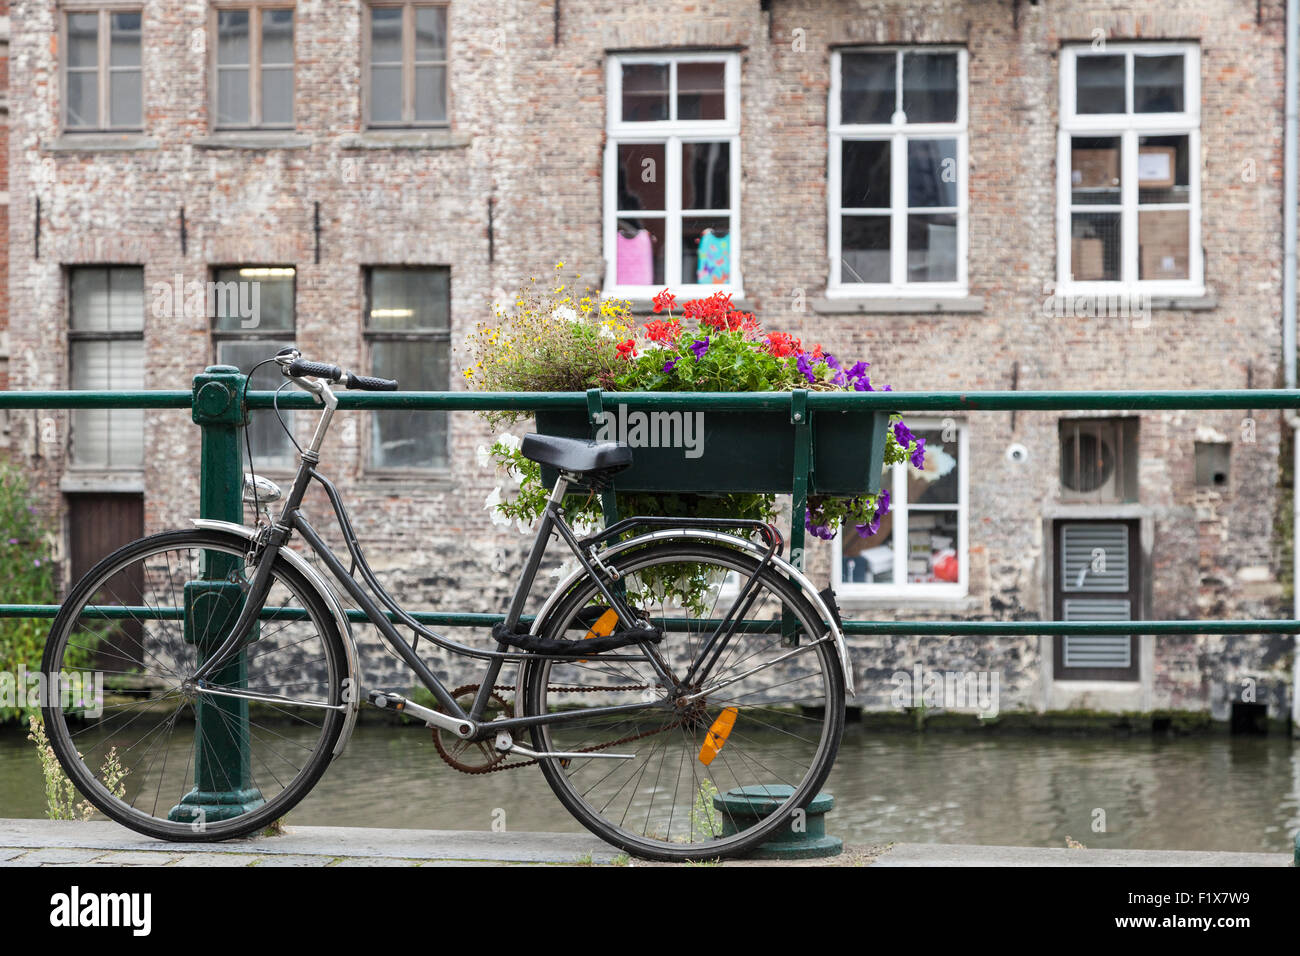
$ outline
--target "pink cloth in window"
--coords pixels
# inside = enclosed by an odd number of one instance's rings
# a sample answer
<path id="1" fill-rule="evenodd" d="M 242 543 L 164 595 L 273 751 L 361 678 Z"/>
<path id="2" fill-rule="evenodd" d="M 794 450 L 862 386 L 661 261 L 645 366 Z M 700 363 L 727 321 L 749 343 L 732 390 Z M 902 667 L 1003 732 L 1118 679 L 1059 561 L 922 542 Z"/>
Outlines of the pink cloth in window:
<path id="1" fill-rule="evenodd" d="M 651 285 L 654 281 L 652 240 L 648 230 L 642 228 L 633 237 L 626 237 L 621 232 L 617 232 L 617 241 L 616 280 L 618 285 Z"/>

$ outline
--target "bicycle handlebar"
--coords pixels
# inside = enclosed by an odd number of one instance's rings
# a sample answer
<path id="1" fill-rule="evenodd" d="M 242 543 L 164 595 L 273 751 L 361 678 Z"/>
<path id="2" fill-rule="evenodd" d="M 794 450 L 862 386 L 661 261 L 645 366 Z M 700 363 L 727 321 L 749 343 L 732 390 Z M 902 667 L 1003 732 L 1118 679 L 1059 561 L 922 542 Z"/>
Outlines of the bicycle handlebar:
<path id="1" fill-rule="evenodd" d="M 296 350 L 286 349 L 277 354 L 277 359 L 293 357 L 287 364 L 281 362 L 286 375 L 290 377 L 312 377 L 325 379 L 335 384 L 342 384 L 349 389 L 376 391 L 390 391 L 397 390 L 400 384 L 395 380 L 358 375 L 331 364 L 309 361 L 297 356 Z"/>

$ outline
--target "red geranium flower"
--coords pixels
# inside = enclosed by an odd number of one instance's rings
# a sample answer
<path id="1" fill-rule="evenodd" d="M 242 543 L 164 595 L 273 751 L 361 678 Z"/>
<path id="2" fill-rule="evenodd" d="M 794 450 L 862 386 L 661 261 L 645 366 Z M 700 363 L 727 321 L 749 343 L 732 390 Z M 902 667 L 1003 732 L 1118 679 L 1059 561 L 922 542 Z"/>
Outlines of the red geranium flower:
<path id="1" fill-rule="evenodd" d="M 620 357 L 626 360 L 636 356 L 636 351 L 634 339 L 630 339 L 616 345 L 616 350 Z"/>
<path id="2" fill-rule="evenodd" d="M 661 342 L 674 340 L 681 331 L 680 321 L 674 319 L 668 320 L 652 320 L 647 322 L 644 327 L 648 338 L 654 342 Z"/>
<path id="3" fill-rule="evenodd" d="M 671 313 L 676 304 L 675 296 L 666 289 L 664 289 L 653 297 L 653 311 L 657 314 L 665 310 Z"/>
<path id="4" fill-rule="evenodd" d="M 772 332 L 766 338 L 768 351 L 776 357 L 790 357 L 802 350 L 801 340 L 788 333 L 780 332 Z"/>

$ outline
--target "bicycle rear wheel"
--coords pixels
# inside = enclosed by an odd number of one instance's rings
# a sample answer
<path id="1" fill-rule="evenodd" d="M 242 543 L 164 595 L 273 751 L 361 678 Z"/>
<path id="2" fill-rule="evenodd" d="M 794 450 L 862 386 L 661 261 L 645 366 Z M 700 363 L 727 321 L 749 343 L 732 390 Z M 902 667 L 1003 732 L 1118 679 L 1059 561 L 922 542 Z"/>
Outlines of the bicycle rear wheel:
<path id="1" fill-rule="evenodd" d="M 709 859 L 739 854 L 772 837 L 778 828 L 793 824 L 824 782 L 834 762 L 843 728 L 844 686 L 840 664 L 825 627 L 801 591 L 775 569 L 764 568 L 748 553 L 704 542 L 664 542 L 604 560 L 618 570 L 628 603 L 665 635 L 657 649 L 673 680 L 665 687 L 645 661 L 626 660 L 635 647 L 578 660 L 531 660 L 524 679 L 526 714 L 537 715 L 648 701 L 655 706 L 641 711 L 567 719 L 532 729 L 533 745 L 540 752 L 626 753 L 630 758 L 542 758 L 540 767 L 560 801 L 593 833 L 632 854 L 659 860 Z M 605 605 L 591 576 L 582 578 L 557 605 L 539 630 L 544 636 L 582 640 Z M 756 576 L 753 602 L 740 608 L 744 620 L 706 676 L 686 680 L 692 662 L 702 657 L 709 635 L 740 599 L 744 583 Z M 735 809 L 757 796 L 771 812 L 744 814 Z"/>
<path id="2" fill-rule="evenodd" d="M 205 530 L 182 530 L 142 538 L 102 560 L 72 589 L 52 626 L 42 665 L 49 694 L 42 709 L 48 739 L 68 777 L 94 807 L 126 827 L 162 840 L 211 841 L 246 835 L 278 819 L 307 794 L 329 764 L 344 721 L 347 660 L 339 627 L 316 589 L 282 557 L 273 566 L 271 588 L 256 626 L 256 637 L 235 662 L 219 668 L 200 690 L 190 680 L 205 653 L 214 650 L 240 610 L 246 588 L 246 541 L 237 535 Z M 59 682 L 59 674 L 86 675 L 88 680 Z M 92 693 L 97 677 L 102 697 Z"/>

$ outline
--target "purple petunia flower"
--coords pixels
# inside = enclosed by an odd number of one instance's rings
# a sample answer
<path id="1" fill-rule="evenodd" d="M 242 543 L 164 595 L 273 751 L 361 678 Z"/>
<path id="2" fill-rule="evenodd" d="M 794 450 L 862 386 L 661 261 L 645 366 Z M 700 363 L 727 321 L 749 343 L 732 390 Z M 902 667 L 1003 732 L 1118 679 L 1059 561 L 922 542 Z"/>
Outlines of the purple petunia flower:
<path id="1" fill-rule="evenodd" d="M 894 435 L 898 443 L 907 449 L 916 438 L 903 421 L 898 421 L 892 426 Z"/>
<path id="2" fill-rule="evenodd" d="M 859 361 L 846 371 L 846 374 L 849 379 L 865 379 L 869 363 L 863 361 Z"/>
<path id="3" fill-rule="evenodd" d="M 663 368 L 663 373 L 668 373 L 672 372 L 679 359 L 675 357 L 666 362 Z"/>
<path id="4" fill-rule="evenodd" d="M 710 338 L 706 336 L 703 340 L 696 340 L 689 345 L 690 350 L 694 353 L 697 360 L 697 362 L 708 349 L 710 344 Z"/>
<path id="5" fill-rule="evenodd" d="M 812 518 L 812 514 L 811 510 L 806 510 L 805 515 L 805 528 L 816 537 L 826 540 L 831 540 L 834 536 L 834 530 L 829 524 L 814 524 Z"/>
<path id="6" fill-rule="evenodd" d="M 9 538 L 7 543 L 12 545 L 18 543 L 18 539 L 14 538 Z"/>
<path id="7" fill-rule="evenodd" d="M 804 376 L 809 383 L 814 383 L 818 380 L 813 368 L 813 364 L 810 359 L 809 354 L 805 352 L 801 352 L 797 359 L 797 368 Z"/>
<path id="8" fill-rule="evenodd" d="M 919 470 L 923 470 L 925 456 L 924 452 L 925 446 L 925 439 L 918 438 L 910 457 L 911 462 L 914 467 Z"/>
<path id="9" fill-rule="evenodd" d="M 858 524 L 854 527 L 861 538 L 868 538 L 878 533 L 882 518 L 889 513 L 891 505 L 890 494 L 888 490 L 882 490 L 878 495 L 875 512 L 870 522 L 865 524 Z"/>

